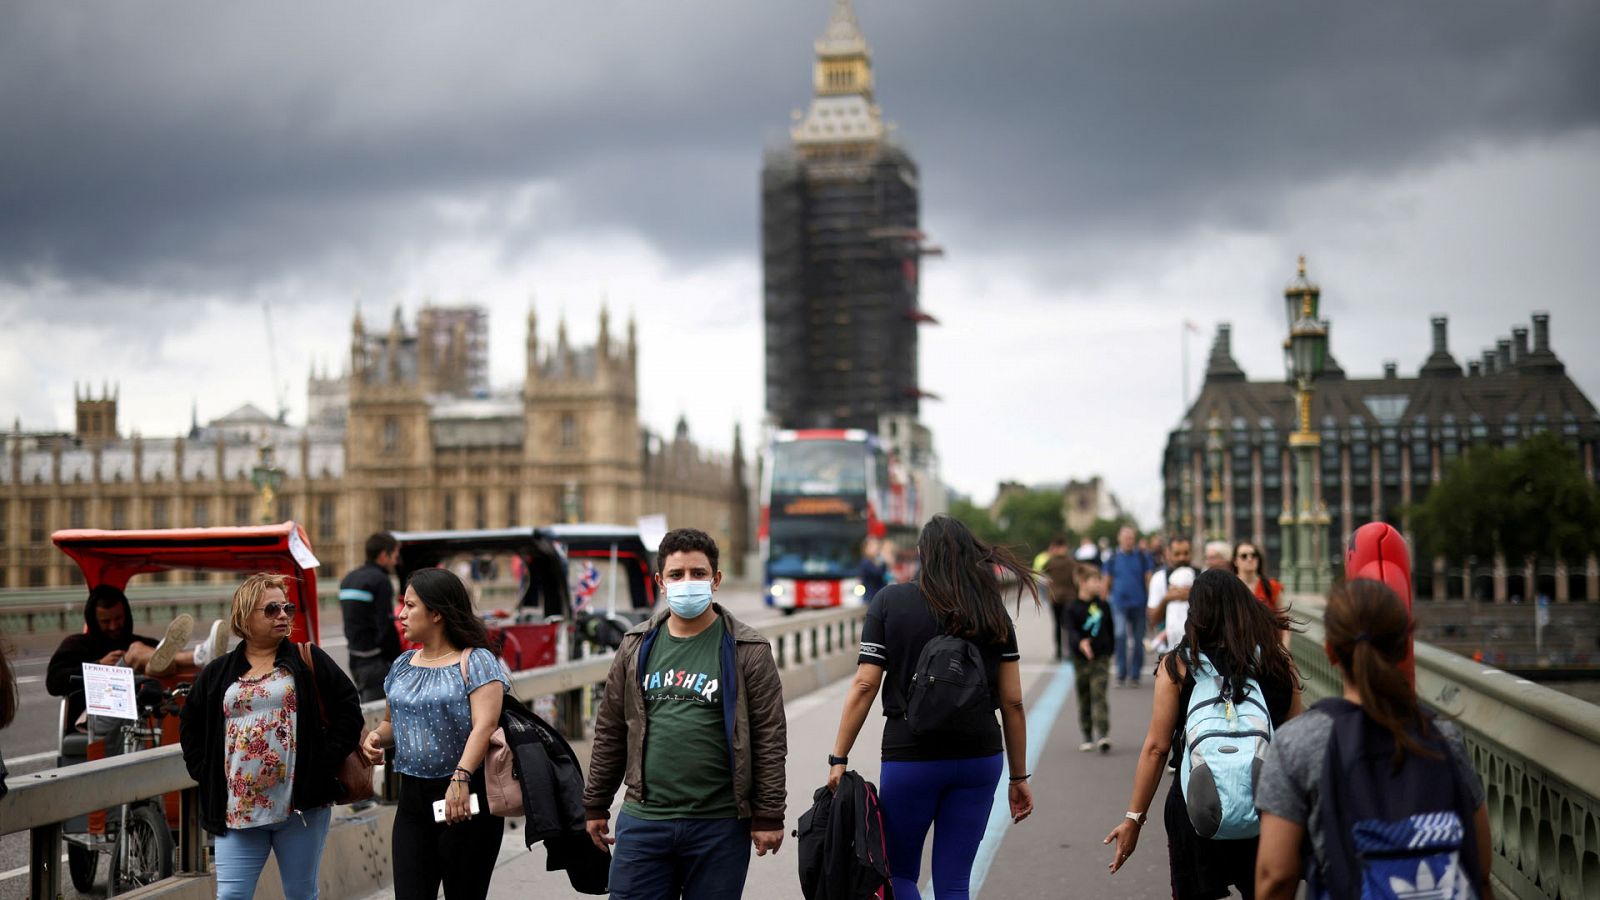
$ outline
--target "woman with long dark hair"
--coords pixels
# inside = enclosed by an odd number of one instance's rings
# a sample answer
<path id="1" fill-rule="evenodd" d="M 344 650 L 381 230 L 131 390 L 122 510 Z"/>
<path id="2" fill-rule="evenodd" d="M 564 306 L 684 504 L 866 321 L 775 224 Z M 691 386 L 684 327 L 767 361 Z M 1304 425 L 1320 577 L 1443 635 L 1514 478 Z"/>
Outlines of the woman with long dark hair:
<path id="1" fill-rule="evenodd" d="M 1300 711 L 1299 677 L 1281 635 L 1291 627 L 1285 615 L 1260 603 L 1238 577 L 1225 569 L 1210 569 L 1197 576 L 1190 592 L 1188 616 L 1182 641 L 1157 664 L 1155 695 L 1150 725 L 1137 764 L 1132 794 L 1124 819 L 1104 840 L 1117 846 L 1110 870 L 1115 873 L 1135 850 L 1164 768 L 1178 769 L 1184 749 L 1184 723 L 1196 684 L 1195 673 L 1203 665 L 1223 680 L 1236 707 L 1248 700 L 1263 701 L 1274 728 Z M 1257 841 L 1255 837 L 1227 840 L 1201 837 L 1193 826 L 1179 779 L 1175 776 L 1162 813 L 1169 841 L 1168 852 L 1174 898 L 1180 899 L 1225 897 L 1230 884 L 1248 898 L 1253 896 Z M 1254 680 L 1265 697 L 1252 698 L 1248 682 Z"/>
<path id="2" fill-rule="evenodd" d="M 1282 584 L 1268 576 L 1268 562 L 1263 548 L 1254 542 L 1246 540 L 1236 545 L 1233 551 L 1232 562 L 1233 569 L 1238 576 L 1259 600 L 1273 609 L 1279 608 L 1282 591 Z"/>
<path id="3" fill-rule="evenodd" d="M 923 528 L 918 543 L 921 565 L 917 581 L 886 586 L 871 601 L 864 626 L 857 671 L 843 710 L 830 763 L 829 786 L 836 787 L 848 764 L 847 757 L 882 686 L 884 716 L 880 800 L 895 895 L 914 898 L 926 834 L 933 827 L 940 852 L 933 860 L 933 882 L 938 900 L 967 897 L 970 872 L 990 814 L 1004 756 L 1010 766 L 1009 806 L 1014 823 L 1026 818 L 1034 809 L 1026 768 L 1026 728 L 1016 634 L 1003 597 L 1010 590 L 1030 592 L 1039 606 L 1036 575 L 1004 548 L 985 544 L 957 519 L 938 514 Z M 940 635 L 953 635 L 972 643 L 981 659 L 990 694 L 988 709 L 1001 711 L 998 723 L 990 711 L 958 731 L 915 733 L 906 715 L 914 667 L 925 645 Z M 1015 579 L 1016 588 L 1002 586 L 1000 571 Z"/>
<path id="4" fill-rule="evenodd" d="M 1324 652 L 1341 672 L 1343 702 L 1322 700 L 1275 736 L 1266 757 L 1255 796 L 1262 815 L 1256 878 L 1257 896 L 1292 898 L 1303 873 L 1316 873 L 1320 887 L 1336 896 L 1355 896 L 1362 878 L 1348 866 L 1351 854 L 1328 854 L 1329 840 L 1344 841 L 1347 836 L 1326 834 L 1321 781 L 1330 749 L 1340 727 L 1379 737 L 1372 749 L 1381 753 L 1392 746 L 1392 767 L 1385 752 L 1382 769 L 1414 786 L 1423 783 L 1442 811 L 1454 807 L 1454 817 L 1432 810 L 1427 817 L 1431 837 L 1455 830 L 1462 840 L 1456 879 L 1437 878 L 1438 896 L 1490 896 L 1489 874 L 1492 857 L 1484 790 L 1459 732 L 1448 720 L 1433 718 L 1424 711 L 1409 679 L 1399 666 L 1408 654 L 1411 623 L 1403 602 L 1386 584 L 1360 579 L 1331 590 L 1324 618 Z M 1397 821 L 1384 831 L 1415 847 L 1410 835 L 1394 833 Z M 1410 882 L 1418 864 L 1414 858 L 1401 866 Z M 1333 872 L 1330 859 L 1343 859 L 1346 865 Z M 1301 856 L 1308 836 L 1311 854 Z"/>
<path id="5" fill-rule="evenodd" d="M 384 747 L 395 746 L 394 768 L 400 773 L 400 795 L 393 828 L 392 852 L 396 898 L 435 899 L 441 884 L 450 900 L 486 897 L 503 833 L 504 819 L 488 813 L 482 765 L 490 736 L 498 722 L 509 678 L 500 662 L 487 647 L 487 633 L 462 579 L 445 569 L 429 568 L 413 573 L 404 595 L 401 621 L 406 641 L 421 645 L 397 658 L 385 680 L 388 718 L 370 733 L 363 748 L 374 763 L 381 761 Z M 443 819 L 435 819 L 434 805 L 443 800 Z M 470 806 L 474 794 L 481 808 L 475 815 Z"/>

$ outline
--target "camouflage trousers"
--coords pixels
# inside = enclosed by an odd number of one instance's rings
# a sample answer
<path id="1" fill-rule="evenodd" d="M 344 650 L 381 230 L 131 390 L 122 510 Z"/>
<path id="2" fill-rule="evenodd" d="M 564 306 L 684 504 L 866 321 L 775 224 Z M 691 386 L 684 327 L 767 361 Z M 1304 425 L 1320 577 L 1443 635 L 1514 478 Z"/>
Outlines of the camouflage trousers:
<path id="1" fill-rule="evenodd" d="M 1078 660 L 1075 664 L 1075 678 L 1079 721 L 1084 740 L 1088 741 L 1106 737 L 1109 732 L 1109 708 L 1108 693 L 1112 660 L 1109 654 L 1090 661 Z"/>

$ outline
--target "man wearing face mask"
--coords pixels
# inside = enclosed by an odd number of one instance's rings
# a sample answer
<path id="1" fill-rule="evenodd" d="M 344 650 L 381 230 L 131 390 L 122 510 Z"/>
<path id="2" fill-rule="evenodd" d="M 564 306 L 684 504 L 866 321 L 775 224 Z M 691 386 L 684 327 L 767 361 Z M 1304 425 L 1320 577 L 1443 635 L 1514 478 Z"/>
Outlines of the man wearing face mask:
<path id="1" fill-rule="evenodd" d="M 777 851 L 783 839 L 787 737 L 780 676 L 768 640 L 711 601 L 721 582 L 717 544 L 701 530 L 677 529 L 664 536 L 658 550 L 664 608 L 625 635 L 609 672 L 596 721 L 584 800 L 589 836 L 602 849 L 615 845 L 609 886 L 613 898 L 671 897 L 736 898 L 742 896 L 752 845 L 759 855 Z M 614 838 L 609 830 L 609 809 L 619 785 L 627 787 Z"/>

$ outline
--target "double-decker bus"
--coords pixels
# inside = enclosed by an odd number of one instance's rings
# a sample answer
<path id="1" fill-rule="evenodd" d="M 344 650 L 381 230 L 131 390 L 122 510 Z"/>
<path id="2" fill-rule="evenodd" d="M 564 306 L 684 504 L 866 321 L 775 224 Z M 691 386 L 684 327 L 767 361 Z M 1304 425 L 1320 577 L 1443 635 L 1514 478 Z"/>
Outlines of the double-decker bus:
<path id="1" fill-rule="evenodd" d="M 864 430 L 815 430 L 777 431 L 766 451 L 762 475 L 759 544 L 767 605 L 790 612 L 796 609 L 830 607 L 863 600 L 866 592 L 858 576 L 863 541 L 869 536 L 894 537 L 915 529 L 917 522 L 915 490 L 874 435 Z"/>

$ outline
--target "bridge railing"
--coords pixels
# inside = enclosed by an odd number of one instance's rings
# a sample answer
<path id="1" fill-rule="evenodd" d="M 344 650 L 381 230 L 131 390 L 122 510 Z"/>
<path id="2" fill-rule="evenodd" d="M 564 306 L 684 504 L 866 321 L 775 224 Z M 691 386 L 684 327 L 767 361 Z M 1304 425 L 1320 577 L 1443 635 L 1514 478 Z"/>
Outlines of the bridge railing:
<path id="1" fill-rule="evenodd" d="M 30 832 L 30 897 L 60 896 L 62 859 L 62 822 L 80 815 L 169 793 L 181 794 L 176 875 L 147 889 L 143 896 L 171 891 L 195 893 L 195 879 L 207 872 L 206 836 L 200 825 L 198 791 L 183 762 L 180 747 L 171 745 L 11 778 L 9 794 L 0 799 L 0 834 Z M 761 624 L 758 629 L 770 640 L 780 670 L 786 701 L 831 682 L 853 670 L 864 606 L 800 614 L 789 619 Z M 542 696 L 554 696 L 557 719 L 572 738 L 582 737 L 584 722 L 582 696 L 585 689 L 605 680 L 614 657 L 604 655 L 512 674 L 512 692 L 527 702 Z M 369 727 L 383 719 L 385 703 L 376 700 L 362 706 Z"/>
<path id="2" fill-rule="evenodd" d="M 1493 873 L 1500 895 L 1522 898 L 1600 898 L 1600 707 L 1419 641 L 1415 647 L 1418 696 L 1433 710 L 1451 717 L 1460 728 L 1485 789 L 1494 852 Z M 1293 637 L 1292 650 L 1305 682 L 1307 703 L 1341 691 L 1339 674 L 1323 653 L 1322 598 L 1296 597 L 1292 610 L 1306 621 L 1306 632 Z"/>

